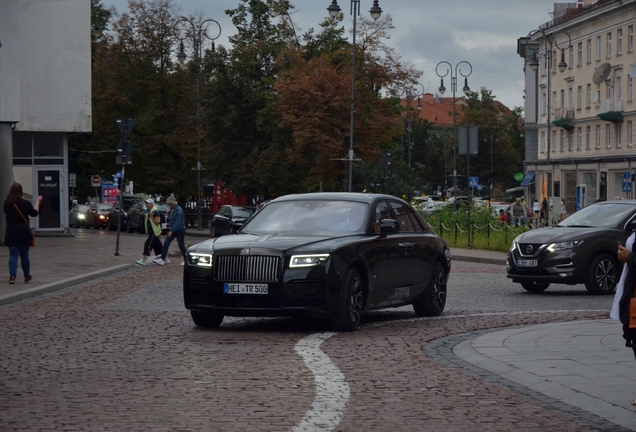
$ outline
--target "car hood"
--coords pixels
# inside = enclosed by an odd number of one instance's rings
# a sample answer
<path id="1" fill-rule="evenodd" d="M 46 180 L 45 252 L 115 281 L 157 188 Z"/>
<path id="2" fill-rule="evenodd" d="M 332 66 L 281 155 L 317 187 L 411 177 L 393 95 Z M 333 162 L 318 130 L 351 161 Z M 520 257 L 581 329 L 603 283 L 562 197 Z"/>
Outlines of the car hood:
<path id="1" fill-rule="evenodd" d="M 193 246 L 190 248 L 190 252 L 205 253 L 224 251 L 234 251 L 249 248 L 254 252 L 258 250 L 269 251 L 293 252 L 298 251 L 305 253 L 324 253 L 332 251 L 344 244 L 349 244 L 356 241 L 370 240 L 369 236 L 365 235 L 357 234 L 335 237 L 331 234 L 322 236 L 320 235 L 304 236 L 296 235 L 284 235 L 277 233 L 273 233 L 261 235 L 253 234 L 240 233 L 236 234 L 223 236 L 208 240 Z"/>
<path id="2" fill-rule="evenodd" d="M 593 237 L 606 235 L 610 230 L 607 228 L 597 228 L 575 227 L 570 228 L 566 227 L 550 227 L 532 230 L 522 234 L 517 238 L 517 242 L 522 243 L 552 243 L 557 242 L 578 240 Z"/>

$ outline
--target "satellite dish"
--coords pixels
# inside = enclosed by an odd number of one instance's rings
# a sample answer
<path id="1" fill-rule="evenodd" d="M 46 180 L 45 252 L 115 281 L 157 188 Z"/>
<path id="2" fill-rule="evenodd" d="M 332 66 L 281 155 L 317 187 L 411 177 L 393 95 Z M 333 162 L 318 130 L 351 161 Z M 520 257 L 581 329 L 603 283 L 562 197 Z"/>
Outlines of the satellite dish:
<path id="1" fill-rule="evenodd" d="M 630 77 L 632 78 L 636 78 L 636 62 L 631 68 L 629 74 Z"/>
<path id="2" fill-rule="evenodd" d="M 602 63 L 595 71 L 592 80 L 594 84 L 600 85 L 602 83 L 608 78 L 611 72 L 612 68 L 610 64 L 608 63 Z"/>

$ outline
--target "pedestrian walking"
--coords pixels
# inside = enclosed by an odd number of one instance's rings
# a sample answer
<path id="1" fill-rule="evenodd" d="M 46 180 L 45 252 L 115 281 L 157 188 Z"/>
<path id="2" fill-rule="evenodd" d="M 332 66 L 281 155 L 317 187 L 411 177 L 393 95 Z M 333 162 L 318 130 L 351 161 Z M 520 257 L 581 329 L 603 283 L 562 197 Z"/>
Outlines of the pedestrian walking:
<path id="1" fill-rule="evenodd" d="M 538 199 L 534 199 L 532 211 L 533 211 L 535 221 L 537 221 L 540 219 L 540 215 L 541 207 L 539 202 Z"/>
<path id="2" fill-rule="evenodd" d="M 632 349 L 636 358 L 636 329 L 629 328 L 630 314 L 630 301 L 634 295 L 634 290 L 636 282 L 636 256 L 633 252 L 634 241 L 636 236 L 633 232 L 628 238 L 625 245 L 618 244 L 618 259 L 624 264 L 621 276 L 617 285 L 610 316 L 613 319 L 621 321 L 623 330 L 623 336 L 626 346 Z M 636 399 L 632 399 L 631 404 L 636 406 Z"/>
<path id="3" fill-rule="evenodd" d="M 155 205 L 153 199 L 145 199 L 146 211 L 144 224 L 146 232 L 148 235 L 144 245 L 144 249 L 142 255 L 142 259 L 136 261 L 137 264 L 142 265 L 146 265 L 146 261 L 149 256 L 151 251 L 154 251 L 156 256 L 160 256 L 162 252 L 162 244 L 159 238 L 162 232 L 161 223 L 161 216 L 159 211 Z"/>
<path id="4" fill-rule="evenodd" d="M 42 200 L 42 196 L 38 196 L 35 206 L 23 198 L 23 189 L 21 184 L 17 183 L 13 183 L 4 203 L 4 212 L 6 219 L 5 244 L 9 249 L 9 284 L 14 284 L 17 276 L 18 260 L 20 262 L 24 275 L 24 282 L 27 283 L 32 280 L 32 276 L 30 272 L 30 266 L 29 251 L 32 240 L 32 234 L 28 217 L 38 217 L 40 204 Z"/>
<path id="5" fill-rule="evenodd" d="M 566 216 L 566 205 L 564 200 L 562 198 L 560 206 L 560 220 L 564 220 Z"/>
<path id="6" fill-rule="evenodd" d="M 513 224 L 516 227 L 525 223 L 525 217 L 527 209 L 521 202 L 521 198 L 517 196 L 515 203 L 512 204 L 511 208 L 511 212 Z"/>
<path id="7" fill-rule="evenodd" d="M 185 222 L 185 217 L 182 209 L 178 204 L 176 198 L 173 196 L 168 197 L 166 202 L 171 207 L 170 218 L 170 223 L 171 227 L 169 232 L 167 233 L 165 241 L 164 240 L 163 250 L 160 258 L 156 258 L 153 262 L 159 265 L 163 265 L 169 262 L 167 256 L 171 242 L 176 238 L 180 250 L 182 255 L 183 259 L 180 265 L 184 265 L 186 257 L 186 250 L 184 240 L 186 231 Z"/>
<path id="8" fill-rule="evenodd" d="M 549 208 L 548 203 L 546 198 L 544 197 L 541 204 L 541 209 L 542 217 L 547 221 L 545 222 L 549 223 L 549 219 L 548 221 L 549 215 Z"/>

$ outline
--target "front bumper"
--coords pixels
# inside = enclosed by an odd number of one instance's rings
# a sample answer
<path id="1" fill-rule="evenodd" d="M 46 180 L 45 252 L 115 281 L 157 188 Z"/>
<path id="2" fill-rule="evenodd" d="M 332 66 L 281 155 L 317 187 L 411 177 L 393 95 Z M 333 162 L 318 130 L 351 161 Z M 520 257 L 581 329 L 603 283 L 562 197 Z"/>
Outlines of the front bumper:
<path id="1" fill-rule="evenodd" d="M 572 249 L 567 249 L 551 252 L 545 249 L 533 256 L 521 255 L 517 248 L 508 253 L 506 262 L 507 270 L 507 276 L 514 282 L 534 282 L 568 284 L 577 284 L 585 282 L 586 271 L 585 267 L 581 265 L 577 265 L 576 257 Z M 537 260 L 537 267 L 526 267 L 520 266 L 519 260 Z"/>

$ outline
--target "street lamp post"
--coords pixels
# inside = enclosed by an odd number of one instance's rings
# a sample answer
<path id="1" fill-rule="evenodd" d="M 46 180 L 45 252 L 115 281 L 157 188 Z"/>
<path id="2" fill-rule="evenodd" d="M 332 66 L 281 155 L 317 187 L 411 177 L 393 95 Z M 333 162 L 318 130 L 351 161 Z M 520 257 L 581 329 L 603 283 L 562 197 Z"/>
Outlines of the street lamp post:
<path id="1" fill-rule="evenodd" d="M 192 37 L 194 57 L 200 63 L 202 56 L 202 50 L 203 38 L 209 39 L 212 43 L 210 51 L 215 52 L 215 46 L 214 41 L 221 35 L 221 26 L 216 20 L 210 19 L 203 20 L 197 25 L 193 20 L 186 18 L 182 18 L 177 20 L 173 27 L 173 34 L 180 42 L 179 51 L 177 55 L 178 60 L 183 63 L 187 56 L 184 50 L 184 40 Z M 198 221 L 197 230 L 203 230 L 202 218 L 201 187 L 201 171 L 205 169 L 201 166 L 200 147 L 201 124 L 200 113 L 200 64 L 197 64 L 196 83 L 196 107 L 197 129 L 197 166 L 193 169 L 197 171 L 197 205 Z M 207 31 L 211 24 L 218 26 L 218 33 L 214 36 L 209 35 Z M 188 23 L 192 29 L 188 29 Z"/>
<path id="2" fill-rule="evenodd" d="M 350 137 L 349 150 L 347 159 L 349 162 L 349 179 L 348 188 L 349 192 L 352 192 L 352 179 L 353 161 L 356 160 L 353 151 L 354 129 L 355 90 L 355 65 L 356 43 L 356 18 L 360 11 L 360 0 L 351 0 L 351 8 L 350 12 L 353 17 L 353 32 L 352 55 L 352 70 L 351 93 L 350 127 Z M 372 18 L 376 20 L 382 15 L 382 9 L 379 7 L 378 0 L 374 0 L 373 5 L 369 11 Z M 338 4 L 337 0 L 332 0 L 332 2 L 327 9 L 331 17 L 337 17 L 341 11 L 341 9 Z"/>
<path id="3" fill-rule="evenodd" d="M 451 84 L 451 88 L 453 96 L 453 193 L 457 195 L 457 171 L 456 167 L 457 137 L 456 112 L 456 94 L 458 73 L 465 79 L 463 91 L 467 97 L 470 93 L 470 88 L 468 85 L 467 77 L 471 75 L 472 71 L 472 65 L 466 61 L 461 61 L 454 66 L 454 75 L 453 72 L 453 67 L 448 61 L 441 61 L 436 66 L 436 73 L 441 79 L 441 83 L 439 89 L 440 94 L 443 95 L 446 89 L 444 86 L 443 78 L 447 76 L 450 72 Z M 439 69 L 440 65 L 446 65 L 447 69 L 444 74 L 440 74 Z M 464 63 L 470 70 L 465 74 L 460 67 Z"/>
<path id="4" fill-rule="evenodd" d="M 549 203 L 552 190 L 552 179 L 550 163 L 551 151 L 551 139 L 550 135 L 551 131 L 550 108 L 551 78 L 551 72 L 553 60 L 553 48 L 561 50 L 561 61 L 557 66 L 560 72 L 564 72 L 568 65 L 565 61 L 565 50 L 571 46 L 571 38 L 569 34 L 562 30 L 557 31 L 551 34 L 547 34 L 543 29 L 538 29 L 530 32 L 526 39 L 526 61 L 535 75 L 535 85 L 538 85 L 538 72 L 539 62 L 537 54 L 544 43 L 547 47 L 543 57 L 547 67 L 546 117 L 547 132 L 546 143 L 547 143 L 546 158 L 546 173 L 548 176 L 548 185 L 546 193 L 547 200 Z M 567 46 L 565 43 L 559 44 L 556 39 L 558 35 L 562 35 L 567 38 Z M 549 205 L 548 216 L 548 224 L 550 224 L 550 210 L 552 206 Z M 539 100 L 537 100 L 537 110 L 539 105 Z"/>

